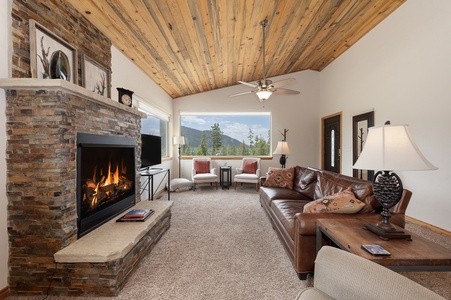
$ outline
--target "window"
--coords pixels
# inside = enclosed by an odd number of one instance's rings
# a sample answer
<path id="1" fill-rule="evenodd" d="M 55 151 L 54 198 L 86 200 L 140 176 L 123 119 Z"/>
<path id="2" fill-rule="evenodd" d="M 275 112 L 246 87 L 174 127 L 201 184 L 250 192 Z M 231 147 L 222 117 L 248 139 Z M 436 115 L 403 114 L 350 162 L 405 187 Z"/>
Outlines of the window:
<path id="1" fill-rule="evenodd" d="M 271 143 L 270 138 L 270 132 L 271 116 L 269 112 L 267 113 L 181 113 L 180 119 L 181 129 L 181 135 L 185 137 L 185 144 L 182 148 L 182 155 L 189 156 L 269 156 Z"/>
<path id="2" fill-rule="evenodd" d="M 134 100 L 134 107 L 147 115 L 147 118 L 141 119 L 141 134 L 149 134 L 159 136 L 161 137 L 161 151 L 162 157 L 168 157 L 169 151 L 168 139 L 169 131 L 168 133 L 169 127 L 170 115 L 148 103 L 138 96 L 134 94 L 133 96 Z"/>
<path id="3" fill-rule="evenodd" d="M 167 139 L 168 133 L 167 135 L 168 122 L 164 120 L 158 118 L 152 115 L 148 115 L 146 119 L 142 119 L 141 122 L 141 133 L 145 134 L 149 134 L 159 136 L 161 137 L 161 149 L 162 157 L 167 157 L 168 155 Z"/>

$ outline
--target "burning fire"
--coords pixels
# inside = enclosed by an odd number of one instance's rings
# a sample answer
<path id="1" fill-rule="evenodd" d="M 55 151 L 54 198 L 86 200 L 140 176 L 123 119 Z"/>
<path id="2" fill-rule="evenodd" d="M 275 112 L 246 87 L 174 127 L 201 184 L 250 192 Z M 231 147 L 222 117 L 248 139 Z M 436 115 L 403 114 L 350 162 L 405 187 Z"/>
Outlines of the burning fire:
<path id="1" fill-rule="evenodd" d="M 94 167 L 92 179 L 88 179 L 86 183 L 86 188 L 83 201 L 89 200 L 91 207 L 96 207 L 100 201 L 107 200 L 113 198 L 117 195 L 132 188 L 132 182 L 126 178 L 126 168 L 123 162 L 120 169 L 119 164 L 117 164 L 114 171 L 112 171 L 113 167 L 112 166 L 111 160 L 108 165 L 108 170 L 106 175 L 103 174 L 103 168 L 100 172 L 100 179 L 97 183 L 97 165 Z"/>

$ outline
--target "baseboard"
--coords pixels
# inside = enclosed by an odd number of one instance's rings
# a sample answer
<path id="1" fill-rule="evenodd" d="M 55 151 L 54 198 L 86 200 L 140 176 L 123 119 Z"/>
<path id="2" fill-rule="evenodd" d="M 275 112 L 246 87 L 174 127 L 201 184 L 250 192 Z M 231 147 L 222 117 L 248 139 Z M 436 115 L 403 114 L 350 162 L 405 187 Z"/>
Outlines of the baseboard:
<path id="1" fill-rule="evenodd" d="M 0 300 L 2 300 L 6 299 L 9 295 L 9 289 L 10 288 L 6 287 L 1 290 L 0 291 Z"/>
<path id="2" fill-rule="evenodd" d="M 437 233 L 451 238 L 451 232 L 441 228 L 422 221 L 408 216 L 406 214 L 405 219 L 405 220 L 409 222 L 426 228 L 432 231 Z"/>

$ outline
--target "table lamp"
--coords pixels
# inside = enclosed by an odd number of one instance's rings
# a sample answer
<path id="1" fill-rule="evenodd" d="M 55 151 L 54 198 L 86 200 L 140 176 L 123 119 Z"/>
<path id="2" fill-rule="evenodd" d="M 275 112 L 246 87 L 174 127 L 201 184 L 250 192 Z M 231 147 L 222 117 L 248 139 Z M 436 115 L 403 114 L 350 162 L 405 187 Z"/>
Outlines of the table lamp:
<path id="1" fill-rule="evenodd" d="M 388 120 L 384 126 L 374 127 L 369 128 L 367 139 L 362 151 L 353 167 L 355 169 L 374 170 L 378 170 L 373 179 L 373 191 L 382 208 L 381 214 L 383 218 L 381 222 L 374 224 L 365 224 L 364 228 L 376 234 L 383 240 L 396 239 L 405 239 L 410 240 L 410 236 L 394 226 L 388 221 L 391 216 L 390 208 L 396 205 L 401 198 L 403 191 L 402 181 L 399 177 L 393 170 L 403 171 L 416 170 L 432 170 L 437 168 L 428 161 L 423 155 L 415 143 L 411 135 L 407 125 L 391 125 Z"/>
<path id="2" fill-rule="evenodd" d="M 283 169 L 284 167 L 285 169 L 286 159 L 287 159 L 286 155 L 289 154 L 290 154 L 290 152 L 287 141 L 279 141 L 275 150 L 273 153 L 274 154 L 281 154 L 280 161 L 279 161 Z"/>

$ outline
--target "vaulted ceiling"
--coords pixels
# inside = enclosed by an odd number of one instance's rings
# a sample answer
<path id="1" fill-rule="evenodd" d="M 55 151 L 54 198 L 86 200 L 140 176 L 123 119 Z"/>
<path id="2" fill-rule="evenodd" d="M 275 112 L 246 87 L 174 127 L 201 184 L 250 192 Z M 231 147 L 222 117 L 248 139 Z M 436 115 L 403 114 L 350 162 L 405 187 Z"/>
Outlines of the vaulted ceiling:
<path id="1" fill-rule="evenodd" d="M 322 1 L 306 0 L 82 0 L 66 0 L 72 5 L 112 41 L 113 45 L 121 51 L 173 98 L 207 91 L 237 84 L 238 80 L 250 82 L 262 79 L 262 29 L 259 24 L 262 20 L 267 19 L 265 56 L 267 77 L 271 77 L 309 69 L 318 71 L 322 70 L 407 0 L 326 0 Z"/>

